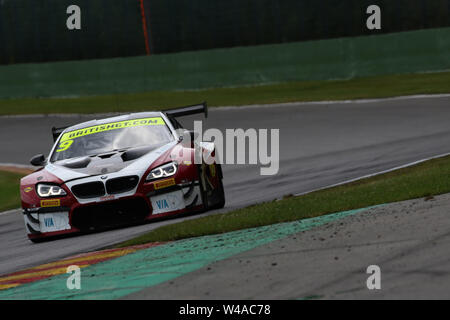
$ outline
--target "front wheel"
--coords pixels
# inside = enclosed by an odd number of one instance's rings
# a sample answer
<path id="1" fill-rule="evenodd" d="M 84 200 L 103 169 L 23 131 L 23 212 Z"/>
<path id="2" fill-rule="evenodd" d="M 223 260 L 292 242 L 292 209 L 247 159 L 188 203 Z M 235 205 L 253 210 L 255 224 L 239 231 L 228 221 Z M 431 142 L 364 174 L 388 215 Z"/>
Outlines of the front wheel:
<path id="1" fill-rule="evenodd" d="M 218 202 L 211 207 L 211 209 L 220 209 L 224 207 L 225 205 L 225 195 L 224 190 L 223 183 L 222 179 L 219 179 L 219 185 L 217 191 Z"/>
<path id="2" fill-rule="evenodd" d="M 200 182 L 200 186 L 201 190 L 203 203 L 205 210 L 218 209 L 225 207 L 225 196 L 223 183 L 222 179 L 223 177 L 221 168 L 220 164 L 214 164 L 210 165 L 202 164 L 199 169 Z"/>

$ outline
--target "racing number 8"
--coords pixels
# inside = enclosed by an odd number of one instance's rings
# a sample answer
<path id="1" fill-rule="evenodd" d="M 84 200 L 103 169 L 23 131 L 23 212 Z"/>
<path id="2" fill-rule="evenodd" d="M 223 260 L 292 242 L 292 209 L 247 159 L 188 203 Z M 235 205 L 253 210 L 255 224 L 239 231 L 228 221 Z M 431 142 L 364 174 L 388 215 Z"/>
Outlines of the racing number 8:
<path id="1" fill-rule="evenodd" d="M 66 150 L 69 149 L 73 142 L 73 140 L 67 140 L 61 143 L 60 144 L 57 150 L 55 151 L 57 152 L 61 152 Z"/>

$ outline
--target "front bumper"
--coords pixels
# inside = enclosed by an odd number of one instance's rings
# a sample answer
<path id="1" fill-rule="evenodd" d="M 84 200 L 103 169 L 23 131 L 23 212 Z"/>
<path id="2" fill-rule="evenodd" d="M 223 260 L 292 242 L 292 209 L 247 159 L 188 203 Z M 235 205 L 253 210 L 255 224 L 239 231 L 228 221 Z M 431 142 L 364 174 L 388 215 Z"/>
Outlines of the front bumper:
<path id="1" fill-rule="evenodd" d="M 70 205 L 70 199 L 66 198 L 56 202 L 60 206 L 50 207 L 30 207 L 23 210 L 25 225 L 29 239 L 35 239 L 55 236 L 86 231 L 106 229 L 112 227 L 129 225 L 173 215 L 197 211 L 203 208 L 199 182 L 194 182 L 157 187 L 153 186 L 139 190 L 132 196 L 123 196 L 117 195 L 104 197 L 102 201 L 80 203 L 74 197 Z"/>

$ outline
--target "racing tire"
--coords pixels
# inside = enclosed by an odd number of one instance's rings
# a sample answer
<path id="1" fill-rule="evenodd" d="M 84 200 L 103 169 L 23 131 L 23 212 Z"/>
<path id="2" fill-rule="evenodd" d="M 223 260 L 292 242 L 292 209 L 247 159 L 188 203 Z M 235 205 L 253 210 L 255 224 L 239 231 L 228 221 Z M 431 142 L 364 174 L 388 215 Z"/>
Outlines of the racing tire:
<path id="1" fill-rule="evenodd" d="M 204 210 L 205 211 L 224 208 L 225 204 L 225 196 L 223 182 L 222 180 L 223 178 L 222 172 L 220 164 L 216 164 L 216 168 L 219 174 L 218 177 L 218 188 L 215 189 L 213 195 L 208 195 L 208 191 L 206 187 L 202 184 L 202 179 L 200 179 L 200 188 Z M 201 165 L 199 167 L 199 175 L 203 174 Z M 212 203 L 210 202 L 215 200 L 214 198 L 218 199 Z"/>
<path id="2" fill-rule="evenodd" d="M 217 189 L 219 200 L 220 198 L 219 202 L 218 202 L 212 206 L 211 205 L 211 209 L 220 209 L 224 207 L 225 205 L 225 195 L 224 191 L 223 182 L 221 178 L 219 181 L 219 188 Z"/>

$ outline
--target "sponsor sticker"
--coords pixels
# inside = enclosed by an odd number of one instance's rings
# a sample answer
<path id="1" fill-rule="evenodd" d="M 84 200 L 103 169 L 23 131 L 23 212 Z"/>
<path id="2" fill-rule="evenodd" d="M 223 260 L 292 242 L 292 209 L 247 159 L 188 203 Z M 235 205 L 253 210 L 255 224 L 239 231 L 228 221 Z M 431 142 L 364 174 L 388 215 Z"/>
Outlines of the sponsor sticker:
<path id="1" fill-rule="evenodd" d="M 50 200 L 41 200 L 40 203 L 41 207 L 45 208 L 48 207 L 59 207 L 60 205 L 60 199 L 52 199 Z"/>
<path id="2" fill-rule="evenodd" d="M 157 190 L 165 188 L 172 186 L 176 184 L 174 178 L 170 178 L 172 179 L 162 180 L 164 181 L 155 182 L 154 185 L 155 190 Z"/>
<path id="3" fill-rule="evenodd" d="M 73 145 L 74 139 L 97 133 L 114 130 L 135 127 L 157 125 L 161 126 L 166 125 L 162 117 L 153 117 L 151 118 L 146 118 L 114 122 L 102 125 L 98 125 L 69 132 L 65 133 L 61 138 L 56 152 L 62 152 L 67 150 Z"/>
<path id="4" fill-rule="evenodd" d="M 153 209 L 153 214 L 159 214 L 174 211 L 180 210 L 185 208 L 185 206 L 182 192 L 179 191 L 174 192 L 158 196 L 152 197 L 151 201 Z"/>
<path id="5" fill-rule="evenodd" d="M 58 212 L 56 213 L 44 214 L 40 214 L 39 217 L 40 231 L 43 232 L 53 232 L 58 231 L 67 230 L 71 228 L 69 222 L 69 217 L 67 212 Z"/>
<path id="6" fill-rule="evenodd" d="M 107 195 L 109 196 L 104 196 L 100 197 L 100 201 L 104 201 L 113 200 L 115 199 L 115 196 L 113 195 Z"/>
<path id="7" fill-rule="evenodd" d="M 102 132 L 133 127 L 145 126 L 154 125 L 166 125 L 162 117 L 153 117 L 151 118 L 146 118 L 130 120 L 123 121 L 94 126 L 65 133 L 61 138 L 60 142 L 71 140 L 88 135 L 97 133 Z"/>

